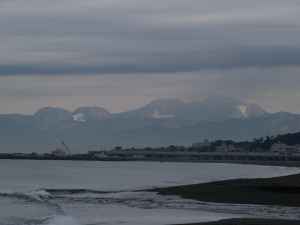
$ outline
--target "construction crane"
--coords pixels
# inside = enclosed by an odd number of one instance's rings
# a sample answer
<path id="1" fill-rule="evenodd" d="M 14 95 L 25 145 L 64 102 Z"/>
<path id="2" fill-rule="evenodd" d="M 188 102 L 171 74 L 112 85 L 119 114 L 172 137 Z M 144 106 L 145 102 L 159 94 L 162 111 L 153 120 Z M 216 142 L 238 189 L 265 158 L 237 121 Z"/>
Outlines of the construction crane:
<path id="1" fill-rule="evenodd" d="M 60 140 L 60 142 L 67 154 L 71 154 L 71 151 L 67 144 L 62 140 Z"/>
<path id="2" fill-rule="evenodd" d="M 61 150 L 65 152 L 66 154 L 70 155 L 71 153 L 71 151 L 69 147 L 61 138 L 57 137 L 56 138 L 57 140 L 60 144 L 61 148 L 57 148 L 56 150 Z"/>

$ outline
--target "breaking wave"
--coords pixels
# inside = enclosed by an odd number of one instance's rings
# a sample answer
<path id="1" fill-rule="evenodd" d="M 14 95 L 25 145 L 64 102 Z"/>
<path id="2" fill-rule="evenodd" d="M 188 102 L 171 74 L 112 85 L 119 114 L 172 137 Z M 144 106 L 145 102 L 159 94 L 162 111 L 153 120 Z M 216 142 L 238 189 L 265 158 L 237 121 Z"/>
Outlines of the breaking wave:
<path id="1" fill-rule="evenodd" d="M 16 191 L 0 191 L 0 197 L 8 197 L 22 199 L 32 201 L 43 202 L 52 199 L 64 197 L 77 196 L 84 196 L 89 194 L 94 195 L 103 195 L 117 193 L 121 193 L 124 191 L 116 191 L 112 192 L 95 190 L 91 189 L 36 189 L 38 190 L 26 191 L 22 192 Z"/>
<path id="2" fill-rule="evenodd" d="M 140 209 L 174 209 L 197 210 L 220 213 L 227 213 L 239 215 L 245 215 L 266 218 L 291 219 L 300 219 L 300 209 L 295 207 L 266 206 L 258 205 L 234 204 L 210 203 L 185 199 L 175 196 L 161 196 L 155 192 L 145 191 L 131 191 L 109 192 L 85 189 L 41 189 L 27 192 L 0 192 L 0 197 L 16 198 L 41 204 L 45 204 L 49 208 L 54 209 L 55 216 L 44 219 L 37 224 L 50 225 L 77 225 L 79 224 L 74 218 L 70 217 L 66 214 L 61 206 L 66 203 L 85 203 L 98 205 L 105 204 L 117 204 Z"/>
<path id="3" fill-rule="evenodd" d="M 0 192 L 0 197 L 10 197 L 23 199 L 32 201 L 36 201 L 41 202 L 49 199 L 52 197 L 50 193 L 45 190 L 41 189 L 37 189 L 39 190 L 36 190 L 25 192 L 4 191 Z"/>

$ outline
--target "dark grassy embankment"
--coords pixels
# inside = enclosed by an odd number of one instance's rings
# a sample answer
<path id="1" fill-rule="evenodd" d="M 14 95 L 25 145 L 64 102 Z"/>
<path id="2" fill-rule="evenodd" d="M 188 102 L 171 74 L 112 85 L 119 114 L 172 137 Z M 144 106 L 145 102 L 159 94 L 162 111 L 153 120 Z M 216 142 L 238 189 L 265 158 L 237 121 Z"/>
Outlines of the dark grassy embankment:
<path id="1" fill-rule="evenodd" d="M 198 223 L 190 224 L 188 225 L 300 225 L 300 221 L 282 220 L 263 219 L 231 219 L 227 220 L 223 220 L 215 222 Z"/>
<path id="2" fill-rule="evenodd" d="M 246 204 L 253 204 L 274 205 L 287 206 L 300 207 L 300 174 L 287 176 L 263 179 L 239 179 L 222 181 L 200 184 L 189 185 L 155 189 L 155 191 L 162 195 L 177 195 L 185 198 L 209 202 L 227 203 Z"/>

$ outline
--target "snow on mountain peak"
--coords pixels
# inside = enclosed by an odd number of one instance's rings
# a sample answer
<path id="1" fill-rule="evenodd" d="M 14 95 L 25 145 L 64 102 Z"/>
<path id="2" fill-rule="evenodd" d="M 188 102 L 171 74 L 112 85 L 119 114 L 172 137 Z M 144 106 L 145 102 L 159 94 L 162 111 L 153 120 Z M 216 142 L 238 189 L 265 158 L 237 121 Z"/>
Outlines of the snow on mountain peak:
<path id="1" fill-rule="evenodd" d="M 160 119 L 173 118 L 175 117 L 175 115 L 169 114 L 161 114 L 159 110 L 155 110 L 152 115 L 152 118 L 156 119 Z"/>
<path id="2" fill-rule="evenodd" d="M 247 118 L 249 116 L 248 113 L 248 106 L 246 105 L 238 105 L 237 107 L 240 112 L 241 113 L 243 117 Z"/>
<path id="3" fill-rule="evenodd" d="M 79 122 L 86 122 L 86 119 L 84 114 L 82 113 L 78 113 L 73 115 L 73 120 Z"/>
<path id="4" fill-rule="evenodd" d="M 96 121 L 103 120 L 107 119 L 111 117 L 111 113 L 104 108 L 100 107 L 80 107 L 73 112 L 73 120 L 80 122 L 92 121 Z"/>

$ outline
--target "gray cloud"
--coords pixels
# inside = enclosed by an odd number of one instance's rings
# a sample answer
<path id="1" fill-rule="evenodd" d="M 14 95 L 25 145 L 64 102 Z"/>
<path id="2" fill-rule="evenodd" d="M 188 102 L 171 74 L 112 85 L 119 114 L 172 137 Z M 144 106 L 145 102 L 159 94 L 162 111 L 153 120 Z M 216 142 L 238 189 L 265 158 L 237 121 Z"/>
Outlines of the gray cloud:
<path id="1" fill-rule="evenodd" d="M 102 106 L 114 112 L 127 110 L 136 108 L 158 98 L 180 98 L 187 101 L 200 101 L 211 95 L 216 95 L 232 97 L 258 103 L 270 111 L 283 111 L 300 112 L 300 92 L 299 88 L 300 78 L 300 67 L 278 67 L 276 68 L 251 68 L 209 70 L 203 70 L 199 72 L 187 73 L 180 72 L 172 74 L 163 73 L 147 74 L 106 74 L 99 76 L 94 75 L 76 76 L 65 75 L 55 76 L 25 76 L 21 75 L 0 77 L 0 91 L 1 113 L 18 112 L 31 113 L 39 108 L 50 105 L 55 106 L 64 107 L 71 110 L 82 105 L 95 105 Z"/>
<path id="2" fill-rule="evenodd" d="M 204 69 L 287 66 L 300 64 L 300 17 L 300 7 L 297 1 L 277 1 L 272 0 L 258 1 L 246 1 L 230 0 L 225 2 L 215 1 L 194 1 L 165 0 L 154 3 L 148 0 L 76 1 L 66 0 L 60 1 L 16 0 L 12 1 L 1 1 L 0 16 L 1 37 L 0 48 L 0 75 L 23 74 L 75 74 L 98 73 L 183 72 L 198 71 Z"/>
<path id="3" fill-rule="evenodd" d="M 189 100 L 199 100 L 211 94 L 227 95 L 245 99 L 261 104 L 271 111 L 283 110 L 300 112 L 298 84 L 300 83 L 300 5 L 298 0 L 283 1 L 279 0 L 222 0 L 163 0 L 159 1 L 139 0 L 0 0 L 0 92 L 1 112 L 23 112 L 30 113 L 40 107 L 47 105 L 55 105 L 72 109 L 80 105 L 101 105 L 113 111 L 121 111 L 140 106 L 155 98 L 164 97 L 177 97 Z"/>

